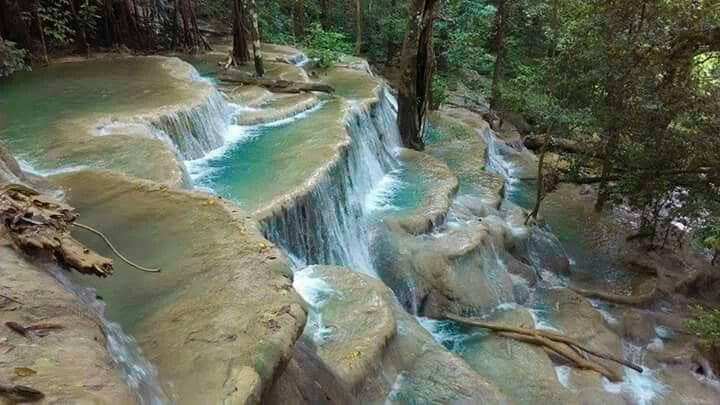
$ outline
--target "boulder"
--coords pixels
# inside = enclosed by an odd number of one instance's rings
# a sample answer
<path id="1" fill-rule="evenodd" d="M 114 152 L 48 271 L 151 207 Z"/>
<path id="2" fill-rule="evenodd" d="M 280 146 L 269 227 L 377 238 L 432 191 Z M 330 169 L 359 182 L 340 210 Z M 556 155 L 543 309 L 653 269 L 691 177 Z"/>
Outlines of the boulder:
<path id="1" fill-rule="evenodd" d="M 327 266 L 315 266 L 309 270 L 312 277 L 319 277 L 330 291 L 320 300 L 312 298 L 323 328 L 329 329 L 327 336 L 315 342 L 317 355 L 340 380 L 340 386 L 350 388 L 359 403 L 409 403 L 447 403 L 451 402 L 504 404 L 506 400 L 496 389 L 468 367 L 461 359 L 449 352 L 433 340 L 432 336 L 398 305 L 389 289 L 378 280 L 363 274 L 353 272 L 346 268 Z M 326 390 L 325 384 L 320 383 L 316 390 Z M 313 330 L 306 330 L 306 339 L 313 334 Z M 300 363 L 300 367 L 305 369 L 305 364 Z M 310 363 L 310 370 L 316 368 Z"/>
<path id="2" fill-rule="evenodd" d="M 622 317 L 622 323 L 625 337 L 631 341 L 642 346 L 643 346 L 649 343 L 655 338 L 656 334 L 655 330 L 656 326 L 655 319 L 643 311 L 641 311 L 629 308 L 630 309 L 625 310 Z"/>
<path id="3" fill-rule="evenodd" d="M 440 318 L 445 312 L 482 314 L 491 312 L 500 304 L 514 301 L 513 283 L 501 257 L 503 242 L 507 238 L 508 229 L 483 221 L 458 229 L 450 229 L 431 238 L 413 236 L 390 230 L 383 233 L 374 241 L 375 265 L 382 280 L 393 289 L 405 307 L 425 316 Z"/>
<path id="4" fill-rule="evenodd" d="M 588 347 L 613 355 L 619 358 L 623 358 L 623 346 L 621 338 L 607 327 L 601 314 L 595 310 L 587 299 L 566 288 L 547 290 L 542 299 L 542 304 L 548 309 L 547 314 L 551 324 L 565 334 L 577 340 Z M 606 367 L 617 370 L 622 374 L 621 366 L 616 363 L 602 359 L 597 360 Z"/>

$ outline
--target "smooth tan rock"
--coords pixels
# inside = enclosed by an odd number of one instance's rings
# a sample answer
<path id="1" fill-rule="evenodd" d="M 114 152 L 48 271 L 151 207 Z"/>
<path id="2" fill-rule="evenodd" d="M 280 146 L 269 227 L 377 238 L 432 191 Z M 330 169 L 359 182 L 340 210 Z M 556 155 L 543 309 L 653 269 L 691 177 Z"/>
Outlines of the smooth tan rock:
<path id="1" fill-rule="evenodd" d="M 14 251 L 3 236 L 0 240 L 0 294 L 15 301 L 0 296 L 0 357 L 0 379 L 4 384 L 23 385 L 39 390 L 45 394 L 45 399 L 37 403 L 108 404 L 138 404 L 138 397 L 125 382 L 120 373 L 114 366 L 106 346 L 107 341 L 102 322 L 94 311 L 83 304 L 76 295 L 66 289 L 47 271 L 27 261 L 25 257 Z M 7 328 L 4 322 L 15 322 L 23 326 L 39 323 L 60 325 L 61 329 L 49 330 L 47 336 L 36 336 L 24 337 Z M 12 404 L 4 396 L 0 396 L 0 404 Z"/>
<path id="2" fill-rule="evenodd" d="M 329 336 L 317 343 L 317 351 L 330 369 L 338 371 L 338 375 L 351 376 L 348 386 L 360 403 L 432 403 L 456 402 L 503 404 L 507 401 L 497 390 L 469 368 L 461 359 L 449 352 L 433 340 L 432 336 L 397 304 L 390 290 L 374 278 L 340 267 L 319 266 L 312 269 L 313 276 L 319 276 L 333 291 L 317 308 L 325 326 L 330 328 Z M 342 330 L 344 326 L 353 331 L 351 336 Z"/>
<path id="3" fill-rule="evenodd" d="M 174 403 L 256 403 L 269 388 L 291 356 L 296 340 L 302 332 L 306 315 L 305 304 L 292 288 L 290 271 L 280 252 L 260 236 L 253 221 L 238 209 L 211 195 L 199 192 L 176 190 L 154 183 L 107 172 L 76 172 L 55 178 L 66 191 L 69 200 L 80 212 L 82 222 L 106 232 L 126 255 L 144 263 L 161 267 L 160 274 L 141 273 L 116 260 L 116 273 L 107 280 L 90 280 L 107 302 L 109 317 L 120 322 L 126 330 L 136 336 L 144 352 L 158 368 L 161 382 Z M 78 233 L 77 237 L 104 254 L 111 254 L 92 235 Z"/>
<path id="4" fill-rule="evenodd" d="M 573 403 L 574 396 L 571 391 L 562 386 L 558 380 L 551 360 L 542 348 L 492 334 L 486 336 L 474 338 L 462 357 L 471 365 L 473 369 L 499 388 L 514 404 L 533 404 L 537 403 L 552 404 Z M 492 321 L 507 325 L 522 327 L 533 327 L 533 319 L 526 310 L 513 310 L 508 312 L 504 312 Z"/>

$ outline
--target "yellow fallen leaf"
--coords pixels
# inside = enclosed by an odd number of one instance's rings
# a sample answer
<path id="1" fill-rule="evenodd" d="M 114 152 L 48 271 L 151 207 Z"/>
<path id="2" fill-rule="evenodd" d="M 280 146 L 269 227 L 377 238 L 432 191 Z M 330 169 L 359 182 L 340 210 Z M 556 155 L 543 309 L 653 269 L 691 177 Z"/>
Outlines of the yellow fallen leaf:
<path id="1" fill-rule="evenodd" d="M 36 374 L 38 373 L 34 370 L 26 367 L 18 367 L 14 369 L 15 374 L 20 377 L 26 377 L 31 376 Z"/>

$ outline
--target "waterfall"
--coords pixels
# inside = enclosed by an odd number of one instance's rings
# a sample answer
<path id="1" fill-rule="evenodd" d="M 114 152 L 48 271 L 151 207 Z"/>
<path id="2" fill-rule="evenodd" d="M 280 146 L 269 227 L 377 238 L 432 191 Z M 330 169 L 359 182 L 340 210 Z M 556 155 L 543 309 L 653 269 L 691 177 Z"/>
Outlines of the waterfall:
<path id="1" fill-rule="evenodd" d="M 109 122 L 104 122 L 97 126 L 96 134 L 100 136 L 111 135 L 116 132 L 131 129 L 133 133 L 137 133 L 156 138 L 164 142 L 176 152 L 182 160 L 191 160 L 200 158 L 224 144 L 224 134 L 232 122 L 236 110 L 235 106 L 229 104 L 217 88 L 205 79 L 201 77 L 195 68 L 189 65 L 186 68 L 191 69 L 190 76 L 193 81 L 201 82 L 205 87 L 198 90 L 199 98 L 186 105 L 178 105 L 162 109 L 158 111 L 134 117 L 128 121 L 114 119 Z"/>
<path id="2" fill-rule="evenodd" d="M 50 272 L 64 288 L 76 295 L 79 299 L 102 323 L 102 328 L 107 340 L 107 348 L 116 369 L 120 371 L 125 381 L 134 391 L 138 396 L 139 403 L 143 405 L 159 405 L 168 404 L 169 400 L 161 388 L 155 367 L 143 356 L 137 343 L 133 338 L 125 334 L 119 325 L 106 319 L 104 315 L 104 303 L 97 299 L 94 289 L 80 287 L 74 284 L 58 266 L 52 266 Z"/>
<path id="3" fill-rule="evenodd" d="M 210 151 L 223 145 L 224 141 L 223 134 L 231 122 L 232 108 L 214 87 L 203 103 L 189 108 L 170 112 L 150 121 L 149 123 L 157 137 L 163 140 L 169 139 L 184 160 L 189 160 L 200 158 Z"/>
<path id="4" fill-rule="evenodd" d="M 368 195 L 381 184 L 386 174 L 398 166 L 394 153 L 399 144 L 399 135 L 396 124 L 392 97 L 386 88 L 380 88 L 378 95 L 378 100 L 368 106 L 356 104 L 346 118 L 346 128 L 351 140 L 338 159 L 329 170 L 321 174 L 315 187 L 307 194 L 296 199 L 272 215 L 263 220 L 263 229 L 266 237 L 282 247 L 285 251 L 300 259 L 302 264 L 329 264 L 344 265 L 365 273 L 374 274 L 369 250 L 371 234 L 368 224 L 368 208 L 366 201 Z"/>

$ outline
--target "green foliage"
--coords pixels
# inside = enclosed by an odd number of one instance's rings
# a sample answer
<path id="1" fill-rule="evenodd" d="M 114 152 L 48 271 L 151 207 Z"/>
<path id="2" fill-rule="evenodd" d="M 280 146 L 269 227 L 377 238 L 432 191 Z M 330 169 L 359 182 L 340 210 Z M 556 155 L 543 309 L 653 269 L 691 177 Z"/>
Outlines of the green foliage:
<path id="1" fill-rule="evenodd" d="M 447 101 L 449 92 L 448 87 L 448 77 L 438 74 L 433 76 L 432 85 L 432 102 L 434 107 L 436 107 L 443 103 Z"/>
<path id="2" fill-rule="evenodd" d="M 695 240 L 703 247 L 711 250 L 714 252 L 720 252 L 720 219 L 715 218 L 715 221 L 710 221 L 699 226 L 697 228 L 694 233 Z"/>
<path id="3" fill-rule="evenodd" d="M 491 72 L 495 58 L 487 51 L 487 44 L 492 33 L 492 23 L 497 8 L 486 0 L 452 0 L 445 3 L 441 11 L 442 19 L 436 23 L 437 37 L 436 41 L 447 59 L 448 68 L 449 72 L 456 72 L 461 69 L 467 69 L 476 71 L 482 74 L 487 74 Z"/>
<path id="4" fill-rule="evenodd" d="M 685 326 L 690 333 L 709 343 L 720 343 L 720 309 L 707 309 L 700 306 L 691 306 L 691 317 L 685 321 Z"/>
<path id="5" fill-rule="evenodd" d="M 13 42 L 4 40 L 0 36 L 0 78 L 9 76 L 17 71 L 23 70 L 27 68 L 24 61 L 26 54 L 25 50 L 16 48 L 16 44 Z"/>
<path id="6" fill-rule="evenodd" d="M 99 13 L 100 5 L 99 0 L 82 0 L 79 7 L 78 14 L 78 29 L 84 31 L 87 36 L 86 41 L 89 41 L 94 35 L 97 30 L 97 24 L 100 17 Z"/>
<path id="7" fill-rule="evenodd" d="M 72 23 L 72 19 L 71 8 L 69 4 L 69 0 L 44 0 L 35 2 L 35 10 L 37 17 L 42 21 L 43 31 L 49 46 L 60 46 L 69 44 L 73 41 L 72 36 L 75 32 Z"/>
<path id="8" fill-rule="evenodd" d="M 350 54 L 352 51 L 352 46 L 344 34 L 337 32 L 325 31 L 319 23 L 313 23 L 307 34 L 305 45 L 308 50 L 308 56 L 317 62 L 318 67 L 323 68 L 327 68 L 333 66 L 340 58 L 344 54 Z"/>

